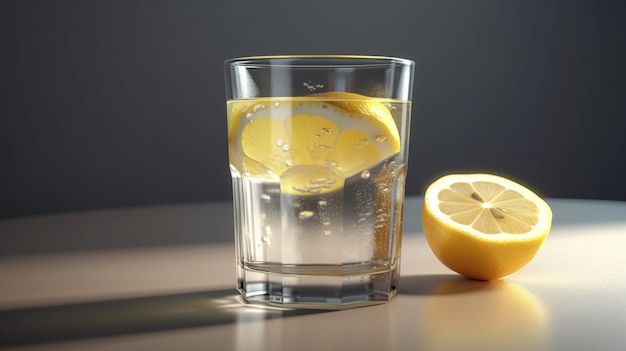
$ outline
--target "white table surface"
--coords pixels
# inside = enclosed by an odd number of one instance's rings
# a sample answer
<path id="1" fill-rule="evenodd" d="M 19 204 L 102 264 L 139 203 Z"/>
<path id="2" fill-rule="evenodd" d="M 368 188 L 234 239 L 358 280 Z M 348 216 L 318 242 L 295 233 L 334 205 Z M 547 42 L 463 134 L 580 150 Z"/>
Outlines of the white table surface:
<path id="1" fill-rule="evenodd" d="M 235 279 L 231 203 L 208 203 L 94 211 L 23 218 L 0 221 L 0 347 L 10 350 L 415 350 L 626 350 L 626 202 L 587 200 L 547 199 L 554 212 L 553 229 L 535 258 L 523 269 L 498 281 L 480 282 L 462 278 L 438 262 L 428 247 L 421 230 L 420 215 L 421 198 L 410 196 L 405 207 L 405 215 L 400 292 L 390 303 L 342 311 L 317 311 L 262 309 L 241 304 L 234 289 Z"/>

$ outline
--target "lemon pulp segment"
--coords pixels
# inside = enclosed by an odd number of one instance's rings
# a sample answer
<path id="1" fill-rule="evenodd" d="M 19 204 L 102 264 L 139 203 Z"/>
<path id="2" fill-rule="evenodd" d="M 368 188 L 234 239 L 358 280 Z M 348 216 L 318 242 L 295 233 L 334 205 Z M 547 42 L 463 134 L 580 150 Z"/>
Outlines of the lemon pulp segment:
<path id="1" fill-rule="evenodd" d="M 468 225 L 480 232 L 488 234 L 505 233 L 519 234 L 529 232 L 538 220 L 537 215 L 539 210 L 535 204 L 516 191 L 492 182 L 479 181 L 471 183 L 465 182 L 459 182 L 451 184 L 449 189 L 443 189 L 438 195 L 440 210 L 454 221 L 463 225 Z"/>

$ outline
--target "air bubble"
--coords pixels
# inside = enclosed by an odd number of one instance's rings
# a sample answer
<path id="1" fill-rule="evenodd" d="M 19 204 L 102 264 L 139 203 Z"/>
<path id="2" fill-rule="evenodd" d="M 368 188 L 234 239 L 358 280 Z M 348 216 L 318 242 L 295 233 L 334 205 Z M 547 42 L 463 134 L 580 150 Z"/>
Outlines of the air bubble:
<path id="1" fill-rule="evenodd" d="M 281 149 L 285 152 L 288 152 L 290 150 L 290 146 L 287 144 L 283 144 L 285 145 L 282 145 Z"/>
<path id="2" fill-rule="evenodd" d="M 268 193 L 275 194 L 279 194 L 280 192 L 280 188 L 278 187 L 271 187 L 273 188 L 268 188 L 267 191 Z"/>
<path id="3" fill-rule="evenodd" d="M 275 102 L 274 105 L 274 107 L 278 108 L 280 105 L 280 103 L 279 102 Z"/>
<path id="4" fill-rule="evenodd" d="M 324 236 L 328 236 L 331 235 L 332 232 L 329 230 L 323 230 L 322 233 Z"/>
<path id="5" fill-rule="evenodd" d="M 298 218 L 301 219 L 308 219 L 314 216 L 316 214 L 312 211 L 304 210 L 306 211 L 302 211 L 298 214 Z"/>
<path id="6" fill-rule="evenodd" d="M 364 147 L 364 146 L 369 144 L 369 139 L 365 138 L 361 138 L 363 139 L 358 139 L 356 142 L 356 146 L 359 147 Z"/>
<path id="7" fill-rule="evenodd" d="M 292 189 L 297 191 L 304 192 L 309 192 L 309 188 L 305 186 L 304 187 L 302 186 L 294 186 L 296 185 L 292 186 Z"/>
<path id="8" fill-rule="evenodd" d="M 313 185 L 311 186 L 292 186 L 292 189 L 300 192 L 318 194 L 316 193 L 320 193 L 322 189 L 321 188 L 322 186 L 317 185 Z"/>
<path id="9" fill-rule="evenodd" d="M 328 135 L 328 134 L 332 134 L 330 133 L 332 132 L 330 128 L 324 127 L 325 128 L 321 128 L 320 131 Z"/>
<path id="10" fill-rule="evenodd" d="M 376 141 L 380 143 L 381 142 L 385 142 L 387 139 L 388 138 L 384 135 L 380 135 L 376 137 Z"/>
<path id="11" fill-rule="evenodd" d="M 385 106 L 391 111 L 397 110 L 395 109 L 397 108 L 390 103 L 385 103 Z"/>
<path id="12" fill-rule="evenodd" d="M 331 180 L 334 180 L 331 178 L 315 178 L 310 180 L 309 179 L 309 183 L 314 184 L 322 184 L 326 183 Z"/>
<path id="13" fill-rule="evenodd" d="M 321 144 L 317 146 L 320 147 L 318 148 L 329 151 L 332 150 L 332 147 L 327 145 Z"/>
<path id="14" fill-rule="evenodd" d="M 370 176 L 371 175 L 369 170 L 364 170 L 361 174 L 361 178 L 364 179 L 368 179 Z"/>
<path id="15" fill-rule="evenodd" d="M 324 221 L 323 220 L 322 225 L 327 226 L 328 226 L 332 223 L 329 221 Z"/>
<path id="16" fill-rule="evenodd" d="M 318 205 L 322 206 L 326 206 L 327 205 L 327 201 L 325 200 L 320 200 L 319 202 L 318 200 Z"/>
<path id="17" fill-rule="evenodd" d="M 284 141 L 282 139 L 278 139 L 276 142 L 276 145 L 280 147 L 284 145 Z"/>
<path id="18" fill-rule="evenodd" d="M 322 84 L 317 83 L 313 83 L 310 81 L 306 82 L 301 83 L 310 91 L 315 91 L 315 90 L 324 88 L 324 85 Z"/>
<path id="19" fill-rule="evenodd" d="M 269 202 L 271 199 L 270 195 L 266 194 L 262 194 L 261 196 L 261 200 L 262 199 L 267 202 Z"/>

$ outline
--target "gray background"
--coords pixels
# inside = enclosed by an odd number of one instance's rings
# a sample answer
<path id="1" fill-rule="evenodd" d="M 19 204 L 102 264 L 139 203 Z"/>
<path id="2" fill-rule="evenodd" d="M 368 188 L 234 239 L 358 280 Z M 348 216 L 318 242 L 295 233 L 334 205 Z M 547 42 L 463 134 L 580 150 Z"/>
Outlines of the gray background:
<path id="1" fill-rule="evenodd" d="M 226 58 L 257 54 L 338 53 L 396 55 L 417 61 L 407 193 L 422 194 L 427 184 L 444 173 L 482 171 L 503 174 L 531 187 L 543 196 L 626 200 L 626 68 L 626 7 L 617 1 L 413 1 L 409 0 L 219 1 L 25 1 L 1 0 L 0 9 L 0 218 L 89 209 L 231 199 L 226 146 L 226 126 L 222 63 Z"/>

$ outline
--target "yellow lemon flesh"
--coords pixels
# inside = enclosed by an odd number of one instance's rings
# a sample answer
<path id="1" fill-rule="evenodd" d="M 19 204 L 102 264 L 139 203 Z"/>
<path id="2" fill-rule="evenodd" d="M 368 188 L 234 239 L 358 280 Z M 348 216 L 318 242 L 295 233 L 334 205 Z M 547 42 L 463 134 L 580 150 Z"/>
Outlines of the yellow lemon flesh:
<path id="1" fill-rule="evenodd" d="M 229 141 L 230 163 L 238 172 L 248 177 L 280 182 L 282 192 L 300 195 L 322 194 L 342 188 L 345 179 L 364 171 L 400 152 L 399 133 L 389 109 L 378 100 L 354 93 L 332 92 L 313 94 L 305 97 L 269 98 L 229 102 Z"/>
<path id="2" fill-rule="evenodd" d="M 479 280 L 492 280 L 511 274 L 524 266 L 532 259 L 550 231 L 552 218 L 552 213 L 548 204 L 526 187 L 503 177 L 489 174 L 455 174 L 441 177 L 430 185 L 425 192 L 422 214 L 423 229 L 428 243 L 436 257 L 449 268 L 466 277 Z"/>

